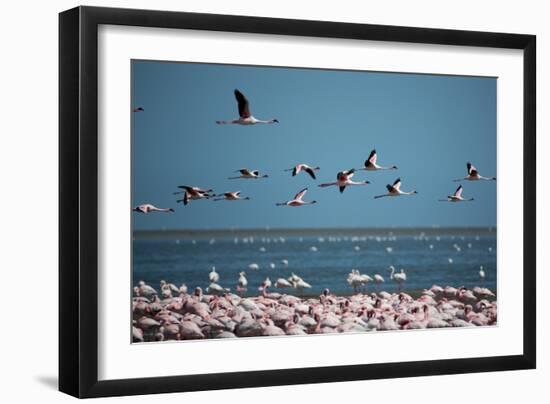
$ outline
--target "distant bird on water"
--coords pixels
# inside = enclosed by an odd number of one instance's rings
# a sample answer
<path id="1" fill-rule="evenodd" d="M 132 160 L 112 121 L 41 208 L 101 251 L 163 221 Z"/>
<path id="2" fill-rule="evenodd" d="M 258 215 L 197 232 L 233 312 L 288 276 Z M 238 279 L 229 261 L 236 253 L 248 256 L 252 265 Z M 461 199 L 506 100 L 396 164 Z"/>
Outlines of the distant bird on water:
<path id="1" fill-rule="evenodd" d="M 417 194 L 417 191 L 415 190 L 408 192 L 403 191 L 400 189 L 401 183 L 401 179 L 399 178 L 395 180 L 395 182 L 391 185 L 387 184 L 386 187 L 388 191 L 388 193 L 380 195 L 378 195 L 374 197 L 375 199 L 385 197 L 391 196 L 391 197 L 407 195 L 412 195 Z"/>
<path id="2" fill-rule="evenodd" d="M 479 271 L 479 276 L 482 281 L 485 279 L 486 275 L 484 269 L 483 265 L 482 267 L 481 265 Z"/>
<path id="3" fill-rule="evenodd" d="M 463 202 L 474 201 L 474 198 L 467 198 L 467 199 L 462 196 L 463 188 L 461 184 L 456 190 L 453 195 L 449 195 L 446 199 L 441 199 L 438 201 L 445 202 Z"/>
<path id="4" fill-rule="evenodd" d="M 296 176 L 298 174 L 303 171 L 307 173 L 314 179 L 316 179 L 315 171 L 320 169 L 320 167 L 311 167 L 306 164 L 301 163 L 290 169 L 285 169 L 285 171 L 292 171 L 292 176 Z"/>
<path id="5" fill-rule="evenodd" d="M 461 178 L 453 180 L 453 181 L 457 182 L 465 180 L 470 181 L 477 181 L 481 180 L 492 181 L 496 180 L 496 177 L 487 177 L 481 176 L 475 166 L 469 162 L 467 164 L 467 173 L 468 175 L 463 178 Z"/>
<path id="6" fill-rule="evenodd" d="M 240 197 L 241 191 L 235 191 L 233 192 L 226 192 L 222 194 L 218 195 L 215 196 L 219 198 L 214 199 L 214 201 L 219 201 L 226 200 L 230 201 L 243 200 L 250 200 L 250 197 Z"/>
<path id="7" fill-rule="evenodd" d="M 395 268 L 393 265 L 388 268 L 391 270 L 390 279 L 391 279 L 398 284 L 398 289 L 400 293 L 401 290 L 401 284 L 407 280 L 407 276 L 403 268 L 399 273 L 395 273 Z"/>
<path id="8" fill-rule="evenodd" d="M 249 102 L 245 96 L 237 89 L 235 89 L 234 92 L 238 105 L 239 118 L 237 119 L 227 121 L 221 120 L 216 121 L 217 124 L 231 124 L 244 125 L 267 124 L 271 124 L 280 122 L 277 119 L 273 118 L 269 120 L 262 120 L 258 119 L 251 115 L 249 104 Z"/>
<path id="9" fill-rule="evenodd" d="M 145 110 L 141 107 L 137 107 L 133 109 L 133 112 L 142 112 Z"/>
<path id="10" fill-rule="evenodd" d="M 174 209 L 170 208 L 159 208 L 151 204 L 144 204 L 134 207 L 132 210 L 136 212 L 143 213 L 148 214 L 146 213 L 159 212 L 166 212 L 164 213 L 174 212 Z"/>
<path id="11" fill-rule="evenodd" d="M 375 171 L 386 170 L 394 170 L 398 168 L 396 165 L 394 165 L 386 167 L 381 166 L 377 164 L 377 153 L 375 149 L 373 149 L 364 164 L 364 168 L 361 168 L 361 170 Z"/>
<path id="12" fill-rule="evenodd" d="M 219 280 L 219 275 L 216 271 L 215 267 L 213 266 L 210 273 L 209 274 L 209 280 L 214 283 L 218 282 Z"/>
<path id="13" fill-rule="evenodd" d="M 307 187 L 299 192 L 294 196 L 294 199 L 284 202 L 280 203 L 276 203 L 276 206 L 300 206 L 309 205 L 317 203 L 318 202 L 314 200 L 309 202 L 302 201 L 304 200 L 302 199 L 309 189 Z"/>
<path id="14" fill-rule="evenodd" d="M 337 182 L 319 184 L 319 187 L 338 186 L 341 194 L 342 194 L 347 186 L 363 185 L 367 185 L 371 183 L 368 181 L 355 181 L 351 180 L 356 170 L 354 168 L 349 170 L 345 170 L 337 173 Z"/>

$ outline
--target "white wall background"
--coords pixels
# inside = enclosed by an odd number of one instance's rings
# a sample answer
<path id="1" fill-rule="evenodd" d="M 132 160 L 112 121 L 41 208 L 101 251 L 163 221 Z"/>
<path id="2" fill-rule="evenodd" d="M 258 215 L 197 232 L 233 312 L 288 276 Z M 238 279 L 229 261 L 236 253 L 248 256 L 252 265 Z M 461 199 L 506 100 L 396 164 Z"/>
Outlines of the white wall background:
<path id="1" fill-rule="evenodd" d="M 0 303 L 0 328 L 0 393 L 6 402 L 67 402 L 71 398 L 57 392 L 57 145 L 57 13 L 80 4 L 74 1 L 60 0 L 54 3 L 30 0 L 3 4 L 0 31 L 2 58 L 0 65 L 0 174 L 2 194 L 0 205 Z M 280 17 L 475 30 L 529 33 L 538 35 L 538 183 L 544 185 L 550 162 L 544 160 L 550 141 L 546 134 L 550 129 L 549 108 L 550 34 L 545 3 L 530 0 L 508 2 L 492 0 L 483 2 L 466 0 L 451 2 L 410 0 L 366 2 L 343 0 L 311 3 L 281 0 L 266 2 L 252 0 L 154 1 L 111 1 L 88 1 L 87 5 L 142 8 Z M 550 376 L 549 323 L 545 322 L 550 303 L 544 294 L 546 284 L 550 279 L 544 265 L 550 256 L 550 237 L 545 230 L 550 224 L 543 202 L 550 198 L 549 187 L 538 190 L 538 284 L 544 286 L 538 288 L 538 369 L 533 371 L 509 372 L 268 388 L 109 399 L 118 402 L 160 403 L 168 399 L 217 402 L 278 402 L 282 400 L 327 402 L 344 399 L 394 402 L 403 399 L 412 404 L 429 399 L 443 398 L 448 404 L 473 399 L 477 401 L 519 400 L 546 392 L 545 384 Z"/>

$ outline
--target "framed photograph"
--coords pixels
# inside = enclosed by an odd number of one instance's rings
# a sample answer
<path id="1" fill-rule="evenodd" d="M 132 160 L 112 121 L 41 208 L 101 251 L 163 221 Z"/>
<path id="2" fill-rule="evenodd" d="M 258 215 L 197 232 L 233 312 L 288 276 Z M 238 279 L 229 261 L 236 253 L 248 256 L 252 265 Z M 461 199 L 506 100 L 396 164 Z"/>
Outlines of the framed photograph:
<path id="1" fill-rule="evenodd" d="M 79 398 L 524 369 L 536 367 L 535 75 L 536 37 L 528 35 L 157 11 L 80 7 L 60 13 L 60 265 L 59 390 Z"/>

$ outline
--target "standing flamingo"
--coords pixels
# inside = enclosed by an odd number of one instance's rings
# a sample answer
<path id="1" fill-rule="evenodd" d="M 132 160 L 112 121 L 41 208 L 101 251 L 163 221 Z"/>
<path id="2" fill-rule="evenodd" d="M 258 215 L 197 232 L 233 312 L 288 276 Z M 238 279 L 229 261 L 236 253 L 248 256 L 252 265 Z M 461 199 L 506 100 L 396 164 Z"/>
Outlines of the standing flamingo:
<path id="1" fill-rule="evenodd" d="M 219 281 L 219 275 L 216 271 L 215 266 L 213 266 L 210 273 L 209 274 L 209 278 L 210 282 L 211 282 L 215 283 Z"/>
<path id="2" fill-rule="evenodd" d="M 298 174 L 302 171 L 306 172 L 314 179 L 316 179 L 315 171 L 320 169 L 320 167 L 311 167 L 306 164 L 301 163 L 290 169 L 285 169 L 285 171 L 292 171 L 292 176 L 296 176 Z"/>
<path id="3" fill-rule="evenodd" d="M 387 184 L 386 187 L 388 191 L 388 193 L 380 195 L 378 195 L 374 197 L 375 199 L 389 196 L 394 197 L 396 196 L 411 195 L 419 193 L 415 190 L 408 192 L 402 191 L 400 190 L 401 182 L 400 178 L 399 178 L 394 181 L 393 185 L 391 185 Z"/>
<path id="4" fill-rule="evenodd" d="M 278 123 L 279 121 L 277 119 L 273 118 L 269 120 L 260 120 L 251 115 L 248 99 L 237 89 L 235 89 L 234 92 L 238 105 L 239 118 L 230 121 L 220 120 L 216 121 L 217 124 L 233 124 L 244 125 L 267 124 Z"/>
<path id="5" fill-rule="evenodd" d="M 170 208 L 159 208 L 151 204 L 142 204 L 133 208 L 132 210 L 136 212 L 143 213 L 148 214 L 146 213 L 159 212 L 163 212 L 167 213 L 174 212 L 174 209 Z"/>
<path id="6" fill-rule="evenodd" d="M 377 154 L 375 149 L 373 149 L 364 164 L 364 168 L 359 169 L 362 170 L 372 171 L 389 170 L 394 170 L 398 168 L 396 165 L 394 165 L 386 167 L 381 166 L 377 164 Z"/>
<path id="7" fill-rule="evenodd" d="M 461 178 L 453 180 L 453 181 L 457 182 L 465 180 L 472 181 L 477 181 L 481 180 L 492 181 L 496 180 L 496 177 L 487 177 L 481 176 L 476 168 L 469 161 L 467 164 L 467 173 L 468 175 L 463 178 Z"/>
<path id="8" fill-rule="evenodd" d="M 237 290 L 238 291 L 240 296 L 242 297 L 244 291 L 245 292 L 247 290 L 247 286 L 248 282 L 246 277 L 246 273 L 244 271 L 239 273 L 239 277 L 238 281 Z"/>
<path id="9" fill-rule="evenodd" d="M 393 265 L 388 268 L 391 270 L 390 279 L 391 279 L 398 284 L 398 291 L 401 292 L 401 287 L 402 283 L 406 281 L 407 277 L 405 273 L 403 268 L 400 273 L 395 273 L 395 268 Z"/>
<path id="10" fill-rule="evenodd" d="M 342 171 L 337 174 L 337 182 L 319 184 L 319 187 L 338 186 L 341 194 L 342 194 L 347 186 L 364 185 L 370 184 L 370 181 L 359 181 L 359 182 L 351 180 L 356 170 L 351 168 L 350 170 L 346 170 Z"/>
<path id="11" fill-rule="evenodd" d="M 306 193 L 308 189 L 307 187 L 299 192 L 294 196 L 294 199 L 284 202 L 280 203 L 276 203 L 276 206 L 300 206 L 309 205 L 317 203 L 318 202 L 314 200 L 310 202 L 306 202 L 302 199 Z"/>
<path id="12" fill-rule="evenodd" d="M 259 171 L 257 170 L 250 170 L 246 168 L 242 168 L 242 169 L 237 170 L 234 172 L 238 172 L 242 175 L 234 177 L 230 177 L 227 179 L 253 179 L 268 178 L 268 175 L 260 175 Z"/>
<path id="13" fill-rule="evenodd" d="M 481 281 L 485 281 L 484 280 L 486 276 L 484 269 L 483 265 L 482 267 L 481 265 L 479 271 L 479 276 Z"/>
<path id="14" fill-rule="evenodd" d="M 438 201 L 445 202 L 463 202 L 474 201 L 474 198 L 469 198 L 465 199 L 462 195 L 463 189 L 462 185 L 459 185 L 459 186 L 456 190 L 453 195 L 449 195 L 446 199 L 441 199 Z"/>

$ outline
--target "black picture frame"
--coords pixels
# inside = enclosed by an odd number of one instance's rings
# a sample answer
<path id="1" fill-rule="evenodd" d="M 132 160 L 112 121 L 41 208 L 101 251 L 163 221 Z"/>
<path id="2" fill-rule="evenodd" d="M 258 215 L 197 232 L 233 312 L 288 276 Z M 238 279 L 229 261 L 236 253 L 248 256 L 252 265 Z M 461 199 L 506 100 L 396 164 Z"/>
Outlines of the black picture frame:
<path id="1" fill-rule="evenodd" d="M 81 398 L 267 386 L 481 372 L 521 369 L 534 369 L 536 365 L 536 36 L 528 35 L 315 21 L 143 10 L 88 7 L 78 7 L 59 13 L 59 295 L 59 391 Z M 523 51 L 524 68 L 523 113 L 524 168 L 523 301 L 523 351 L 521 355 L 343 366 L 194 375 L 99 381 L 98 376 L 98 72 L 98 28 L 100 24 L 234 32 L 415 43 L 519 49 Z"/>

